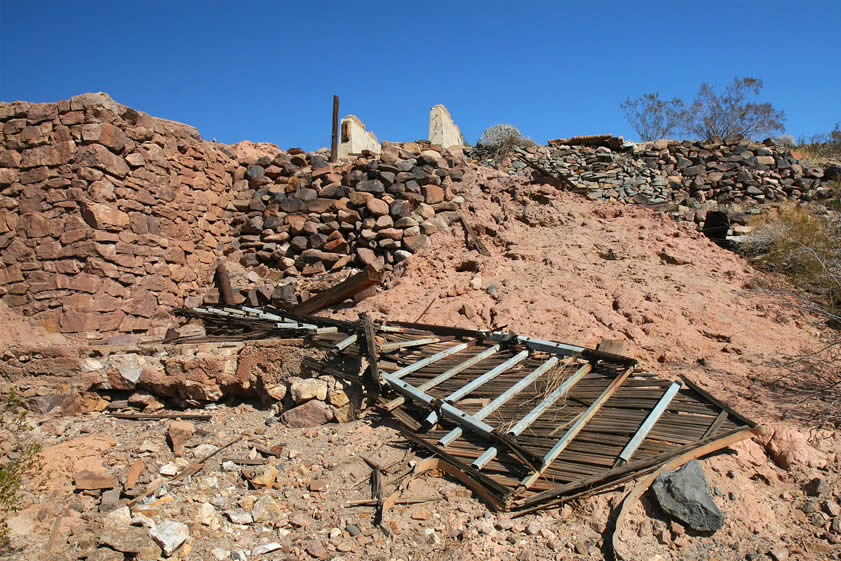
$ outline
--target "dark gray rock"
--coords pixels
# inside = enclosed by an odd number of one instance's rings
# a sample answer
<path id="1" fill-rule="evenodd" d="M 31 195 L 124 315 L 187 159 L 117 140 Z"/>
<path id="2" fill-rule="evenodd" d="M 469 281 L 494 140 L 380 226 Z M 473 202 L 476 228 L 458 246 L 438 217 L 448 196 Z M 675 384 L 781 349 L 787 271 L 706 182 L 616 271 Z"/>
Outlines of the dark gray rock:
<path id="1" fill-rule="evenodd" d="M 246 178 L 250 181 L 255 179 L 262 178 L 265 174 L 265 170 L 262 166 L 258 165 L 252 165 L 247 168 L 246 174 Z"/>
<path id="2" fill-rule="evenodd" d="M 383 183 L 377 179 L 373 179 L 359 182 L 356 186 L 357 190 L 362 192 L 379 193 L 383 193 L 385 190 Z"/>
<path id="3" fill-rule="evenodd" d="M 816 477 L 811 480 L 804 486 L 804 490 L 807 495 L 811 497 L 816 497 L 820 496 L 829 491 L 829 487 L 825 479 L 821 477 Z"/>
<path id="4" fill-rule="evenodd" d="M 725 517 L 713 500 L 710 487 L 700 463 L 696 460 L 692 460 L 680 469 L 672 472 L 664 473 L 657 478 L 652 486 L 652 490 L 662 509 L 668 514 L 693 530 L 700 532 L 715 532 L 723 526 Z"/>

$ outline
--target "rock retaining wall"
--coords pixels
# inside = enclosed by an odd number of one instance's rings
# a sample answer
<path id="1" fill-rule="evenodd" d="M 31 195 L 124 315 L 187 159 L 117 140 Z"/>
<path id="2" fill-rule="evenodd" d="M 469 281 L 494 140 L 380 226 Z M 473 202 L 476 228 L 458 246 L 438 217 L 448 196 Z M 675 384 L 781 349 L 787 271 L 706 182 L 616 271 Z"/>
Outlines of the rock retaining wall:
<path id="1" fill-rule="evenodd" d="M 735 136 L 719 142 L 661 140 L 647 143 L 624 143 L 625 148 L 614 150 L 607 146 L 535 146 L 528 150 L 527 157 L 548 172 L 562 173 L 594 199 L 658 204 L 672 201 L 696 208 L 714 208 L 720 205 L 738 204 L 749 206 L 771 201 L 787 200 L 809 200 L 822 195 L 823 170 L 799 159 L 789 148 L 775 145 L 771 140 L 757 144 L 741 137 Z M 514 159 L 508 169 L 511 174 L 525 173 L 528 168 L 526 163 Z M 482 160 L 487 165 L 495 162 Z"/>
<path id="2" fill-rule="evenodd" d="M 310 276 L 352 265 L 362 267 L 371 264 L 387 269 L 430 243 L 428 237 L 456 220 L 465 171 L 459 154 L 415 142 L 398 144 L 385 142 L 380 156 L 368 153 L 337 165 L 329 165 L 326 152 L 308 154 L 298 150 L 280 152 L 272 158 L 264 156 L 252 164 L 244 160 L 234 172 L 234 198 L 229 207 L 233 214 L 232 223 L 238 236 L 231 247 L 239 251 L 241 264 L 247 267 L 266 266 L 277 271 L 271 275 L 276 278 Z"/>
<path id="3" fill-rule="evenodd" d="M 222 248 L 230 242 L 230 230 L 224 210 L 231 197 L 231 173 L 237 163 L 212 143 L 204 142 L 193 127 L 156 118 L 116 103 L 105 94 L 86 94 L 56 103 L 0 103 L 0 247 L 0 295 L 6 304 L 32 317 L 53 332 L 128 332 L 149 330 L 162 311 L 182 303 L 183 296 L 207 283 Z"/>
<path id="4" fill-rule="evenodd" d="M 309 154 L 295 148 L 285 152 L 271 145 L 223 145 L 204 141 L 193 127 L 157 118 L 118 104 L 102 92 L 55 103 L 0 102 L 0 299 L 50 331 L 104 336 L 122 332 L 161 336 L 172 321 L 169 313 L 174 307 L 219 301 L 212 283 L 217 261 L 240 262 L 251 286 L 259 286 L 264 301 L 278 296 L 295 302 L 297 292 L 288 280 L 372 264 L 386 269 L 429 244 L 429 236 L 454 222 L 465 172 L 460 153 L 425 143 L 384 143 L 381 154 L 366 152 L 330 165 L 325 151 Z"/>

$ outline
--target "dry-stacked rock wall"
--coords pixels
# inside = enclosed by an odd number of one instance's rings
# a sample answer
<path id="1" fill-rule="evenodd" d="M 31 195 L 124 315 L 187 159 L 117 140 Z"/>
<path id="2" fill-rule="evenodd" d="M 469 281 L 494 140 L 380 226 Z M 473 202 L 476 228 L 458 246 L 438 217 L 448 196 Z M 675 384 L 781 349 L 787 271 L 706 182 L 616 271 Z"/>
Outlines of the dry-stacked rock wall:
<path id="1" fill-rule="evenodd" d="M 807 200 L 820 196 L 824 170 L 799 159 L 788 147 L 775 145 L 771 140 L 756 144 L 738 135 L 721 141 L 686 141 L 666 140 L 644 143 L 625 143 L 620 150 L 605 146 L 584 146 L 572 145 L 536 146 L 530 149 L 527 157 L 541 168 L 551 173 L 562 173 L 594 199 L 627 202 L 665 203 L 670 201 L 687 202 L 690 206 L 712 208 L 719 205 L 738 204 L 748 206 L 777 200 Z M 509 170 L 511 174 L 525 173 L 529 168 L 526 163 L 514 159 Z M 474 153 L 476 157 L 482 157 L 481 150 Z"/>
<path id="2" fill-rule="evenodd" d="M 5 303 L 56 332 L 128 332 L 149 330 L 163 310 L 181 304 L 184 295 L 207 283 L 222 248 L 231 240 L 224 209 L 231 198 L 231 173 L 237 163 L 215 145 L 202 140 L 195 128 L 151 116 L 118 104 L 102 93 L 81 95 L 58 103 L 0 103 L 0 295 Z"/>
<path id="3" fill-rule="evenodd" d="M 277 153 L 274 157 L 262 156 L 255 162 L 244 161 L 234 172 L 234 199 L 230 205 L 233 215 L 232 224 L 239 235 L 232 247 L 240 252 L 241 263 L 248 268 L 264 265 L 277 271 L 275 277 L 311 276 L 350 265 L 361 266 L 372 264 L 386 269 L 429 244 L 428 236 L 445 229 L 455 220 L 465 173 L 460 154 L 416 143 L 385 143 L 380 156 L 367 153 L 336 165 L 329 164 L 326 153 L 307 154 L 299 150 Z"/>
<path id="4" fill-rule="evenodd" d="M 426 143 L 384 143 L 381 155 L 366 152 L 332 165 L 325 152 L 281 151 L 272 145 L 245 143 L 229 146 L 204 141 L 193 127 L 157 118 L 118 104 L 102 92 L 55 103 L 0 102 L 0 299 L 50 331 L 105 336 L 119 332 L 161 335 L 172 322 L 170 311 L 175 307 L 216 301 L 212 275 L 219 260 L 241 264 L 251 284 L 258 284 L 263 301 L 276 297 L 295 302 L 294 278 L 373 264 L 386 269 L 429 244 L 429 236 L 455 221 L 464 172 L 461 154 Z M 254 287 L 237 297 L 256 299 Z"/>

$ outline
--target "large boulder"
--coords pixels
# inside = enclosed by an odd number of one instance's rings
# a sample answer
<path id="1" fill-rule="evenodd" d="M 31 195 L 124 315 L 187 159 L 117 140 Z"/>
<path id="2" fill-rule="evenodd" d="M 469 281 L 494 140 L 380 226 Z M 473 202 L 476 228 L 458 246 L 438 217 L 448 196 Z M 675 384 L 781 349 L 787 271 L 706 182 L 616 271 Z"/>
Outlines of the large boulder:
<path id="1" fill-rule="evenodd" d="M 723 526 L 725 520 L 725 516 L 713 501 L 711 489 L 700 463 L 696 460 L 692 460 L 678 470 L 661 474 L 652 485 L 652 490 L 660 506 L 665 512 L 691 529 L 698 532 L 708 533 L 715 532 Z"/>

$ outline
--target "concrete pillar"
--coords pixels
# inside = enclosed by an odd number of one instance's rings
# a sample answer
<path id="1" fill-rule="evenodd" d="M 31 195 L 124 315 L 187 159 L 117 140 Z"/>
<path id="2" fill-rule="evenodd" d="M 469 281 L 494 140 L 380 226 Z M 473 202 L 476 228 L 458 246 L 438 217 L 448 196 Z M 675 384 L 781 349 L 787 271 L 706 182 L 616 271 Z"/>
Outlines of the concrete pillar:
<path id="1" fill-rule="evenodd" d="M 453 121 L 448 111 L 444 105 L 439 104 L 431 108 L 429 122 L 429 141 L 433 144 L 439 145 L 446 149 L 456 146 L 463 147 L 463 140 L 459 128 Z"/>
<path id="2" fill-rule="evenodd" d="M 342 119 L 340 127 L 340 135 L 338 149 L 338 158 L 345 158 L 352 154 L 356 154 L 360 153 L 364 150 L 369 150 L 377 154 L 381 153 L 381 147 L 379 142 L 373 132 L 367 131 L 364 124 L 354 115 L 349 115 Z"/>

